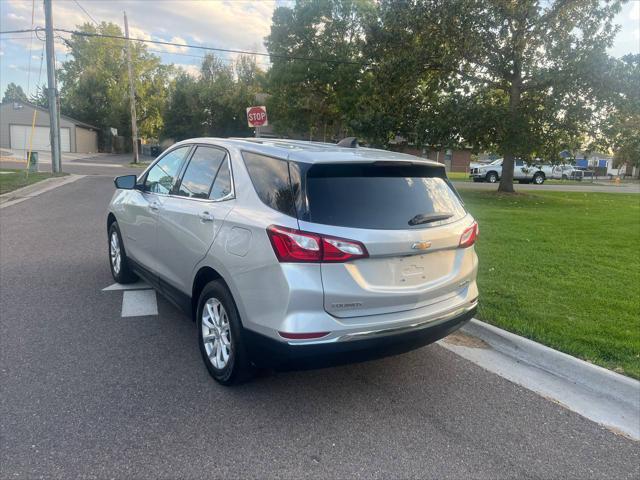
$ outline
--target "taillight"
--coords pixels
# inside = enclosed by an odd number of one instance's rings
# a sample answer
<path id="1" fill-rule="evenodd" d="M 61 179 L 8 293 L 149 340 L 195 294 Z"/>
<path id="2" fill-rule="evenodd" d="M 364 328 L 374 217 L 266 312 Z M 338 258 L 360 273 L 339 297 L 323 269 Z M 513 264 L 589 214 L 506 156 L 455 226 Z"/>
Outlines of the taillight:
<path id="1" fill-rule="evenodd" d="M 362 243 L 347 239 L 325 236 L 318 234 L 273 225 L 267 228 L 267 232 L 276 256 L 280 262 L 344 262 L 360 258 L 368 258 L 368 252 Z"/>
<path id="2" fill-rule="evenodd" d="M 464 230 L 460 238 L 459 245 L 460 248 L 464 248 L 472 246 L 476 241 L 478 237 L 479 233 L 479 228 L 477 222 L 474 222 L 471 226 Z"/>

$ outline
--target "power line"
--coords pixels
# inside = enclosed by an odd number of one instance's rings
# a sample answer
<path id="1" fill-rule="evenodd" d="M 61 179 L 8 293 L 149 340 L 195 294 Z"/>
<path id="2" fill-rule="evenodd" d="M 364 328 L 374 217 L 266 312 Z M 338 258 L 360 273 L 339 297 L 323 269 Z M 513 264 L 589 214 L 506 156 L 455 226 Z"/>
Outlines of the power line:
<path id="1" fill-rule="evenodd" d="M 26 33 L 34 32 L 38 30 L 42 30 L 42 28 L 40 27 L 35 27 L 37 28 L 26 29 L 12 30 L 0 31 L 0 35 L 3 34 Z"/>
<path id="2" fill-rule="evenodd" d="M 88 12 L 78 1 L 79 0 L 74 0 L 74 2 L 89 18 L 96 26 L 99 26 L 99 24 Z"/>
<path id="3" fill-rule="evenodd" d="M 285 60 L 296 60 L 323 63 L 368 66 L 370 62 L 345 60 L 316 58 L 317 57 L 305 57 L 290 55 L 276 54 L 236 49 L 229 49 L 205 46 L 146 39 L 132 38 L 128 39 L 123 36 L 85 32 L 58 28 L 53 31 L 66 33 L 79 36 L 118 39 L 118 40 L 131 41 L 177 47 L 197 49 L 201 50 L 243 54 L 282 59 Z M 23 33 L 34 31 L 33 29 L 25 29 L 21 30 L 0 31 L 0 34 Z"/>
<path id="4" fill-rule="evenodd" d="M 186 57 L 196 58 L 203 59 L 207 57 L 205 55 L 201 55 L 189 54 L 185 53 L 171 52 L 164 50 L 147 49 L 148 53 L 149 52 L 168 55 L 174 55 Z M 215 57 L 219 60 L 226 62 L 232 63 L 234 59 L 221 57 Z M 269 66 L 272 64 L 267 61 L 262 62 L 256 61 L 254 62 L 258 65 L 265 66 Z"/>
<path id="5" fill-rule="evenodd" d="M 367 65 L 367 62 L 359 62 L 346 60 L 326 59 L 275 54 L 243 50 L 218 48 L 199 45 L 185 44 L 156 40 L 132 38 L 128 39 L 126 37 L 115 35 L 102 34 L 62 29 L 54 29 L 57 31 L 85 37 L 97 37 L 127 40 L 155 44 L 185 48 L 190 48 L 211 51 L 217 51 L 229 53 L 234 53 L 260 56 L 290 60 L 296 60 L 336 64 Z"/>

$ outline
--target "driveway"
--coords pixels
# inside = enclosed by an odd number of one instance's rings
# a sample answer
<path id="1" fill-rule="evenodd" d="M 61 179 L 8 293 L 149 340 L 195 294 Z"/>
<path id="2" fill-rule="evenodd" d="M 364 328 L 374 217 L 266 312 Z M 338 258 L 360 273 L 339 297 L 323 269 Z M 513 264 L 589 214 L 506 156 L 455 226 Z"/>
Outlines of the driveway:
<path id="1" fill-rule="evenodd" d="M 212 477 L 415 478 L 639 478 L 639 445 L 478 367 L 435 344 L 407 354 L 368 363 L 314 371 L 266 374 L 238 388 L 222 388 L 209 377 L 198 353 L 194 323 L 159 296 L 157 316 L 121 317 L 123 292 L 101 290 L 112 284 L 106 253 L 106 205 L 114 189 L 109 176 L 90 176 L 0 211 L 0 312 L 0 417 L 1 478 L 53 477 L 178 478 Z"/>

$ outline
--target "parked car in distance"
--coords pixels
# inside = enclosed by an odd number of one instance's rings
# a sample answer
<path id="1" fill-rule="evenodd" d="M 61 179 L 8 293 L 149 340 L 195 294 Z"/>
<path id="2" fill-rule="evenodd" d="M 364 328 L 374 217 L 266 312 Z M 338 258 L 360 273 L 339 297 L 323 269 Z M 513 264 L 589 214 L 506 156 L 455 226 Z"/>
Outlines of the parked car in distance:
<path id="1" fill-rule="evenodd" d="M 110 267 L 115 281 L 126 284 L 142 277 L 172 301 L 192 313 L 197 325 L 199 347 L 208 372 L 219 382 L 228 386 L 247 377 L 254 365 L 282 369 L 327 366 L 404 352 L 441 339 L 472 318 L 478 303 L 476 242 L 478 227 L 447 178 L 443 165 L 417 157 L 369 148 L 347 148 L 331 144 L 271 139 L 228 139 L 198 138 L 178 143 L 166 151 L 139 176 L 118 176 L 107 219 Z"/>
<path id="2" fill-rule="evenodd" d="M 513 179 L 521 183 L 526 183 L 543 184 L 550 172 L 550 167 L 528 163 L 520 159 L 516 159 L 514 167 L 514 175 Z M 503 159 L 498 159 L 486 165 L 476 165 L 471 167 L 469 177 L 475 182 L 484 182 L 495 183 L 499 181 L 502 175 L 502 169 Z"/>
<path id="3" fill-rule="evenodd" d="M 583 170 L 573 165 L 567 164 L 560 165 L 556 165 L 552 167 L 549 175 L 547 175 L 547 178 L 566 180 L 582 180 L 583 174 Z"/>

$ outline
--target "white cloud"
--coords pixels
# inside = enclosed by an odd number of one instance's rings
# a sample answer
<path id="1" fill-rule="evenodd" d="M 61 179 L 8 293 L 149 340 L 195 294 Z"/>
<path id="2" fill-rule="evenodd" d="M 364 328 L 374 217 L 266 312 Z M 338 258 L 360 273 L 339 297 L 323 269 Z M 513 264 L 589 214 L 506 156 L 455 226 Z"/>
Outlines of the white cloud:
<path id="1" fill-rule="evenodd" d="M 629 13 L 628 16 L 630 20 L 635 21 L 640 21 L 640 1 L 635 0 L 637 1 L 633 1 L 629 9 Z"/>
<path id="2" fill-rule="evenodd" d="M 200 70 L 199 66 L 191 64 L 174 64 L 174 66 L 179 68 L 183 70 L 192 77 L 197 78 L 200 76 Z"/>

